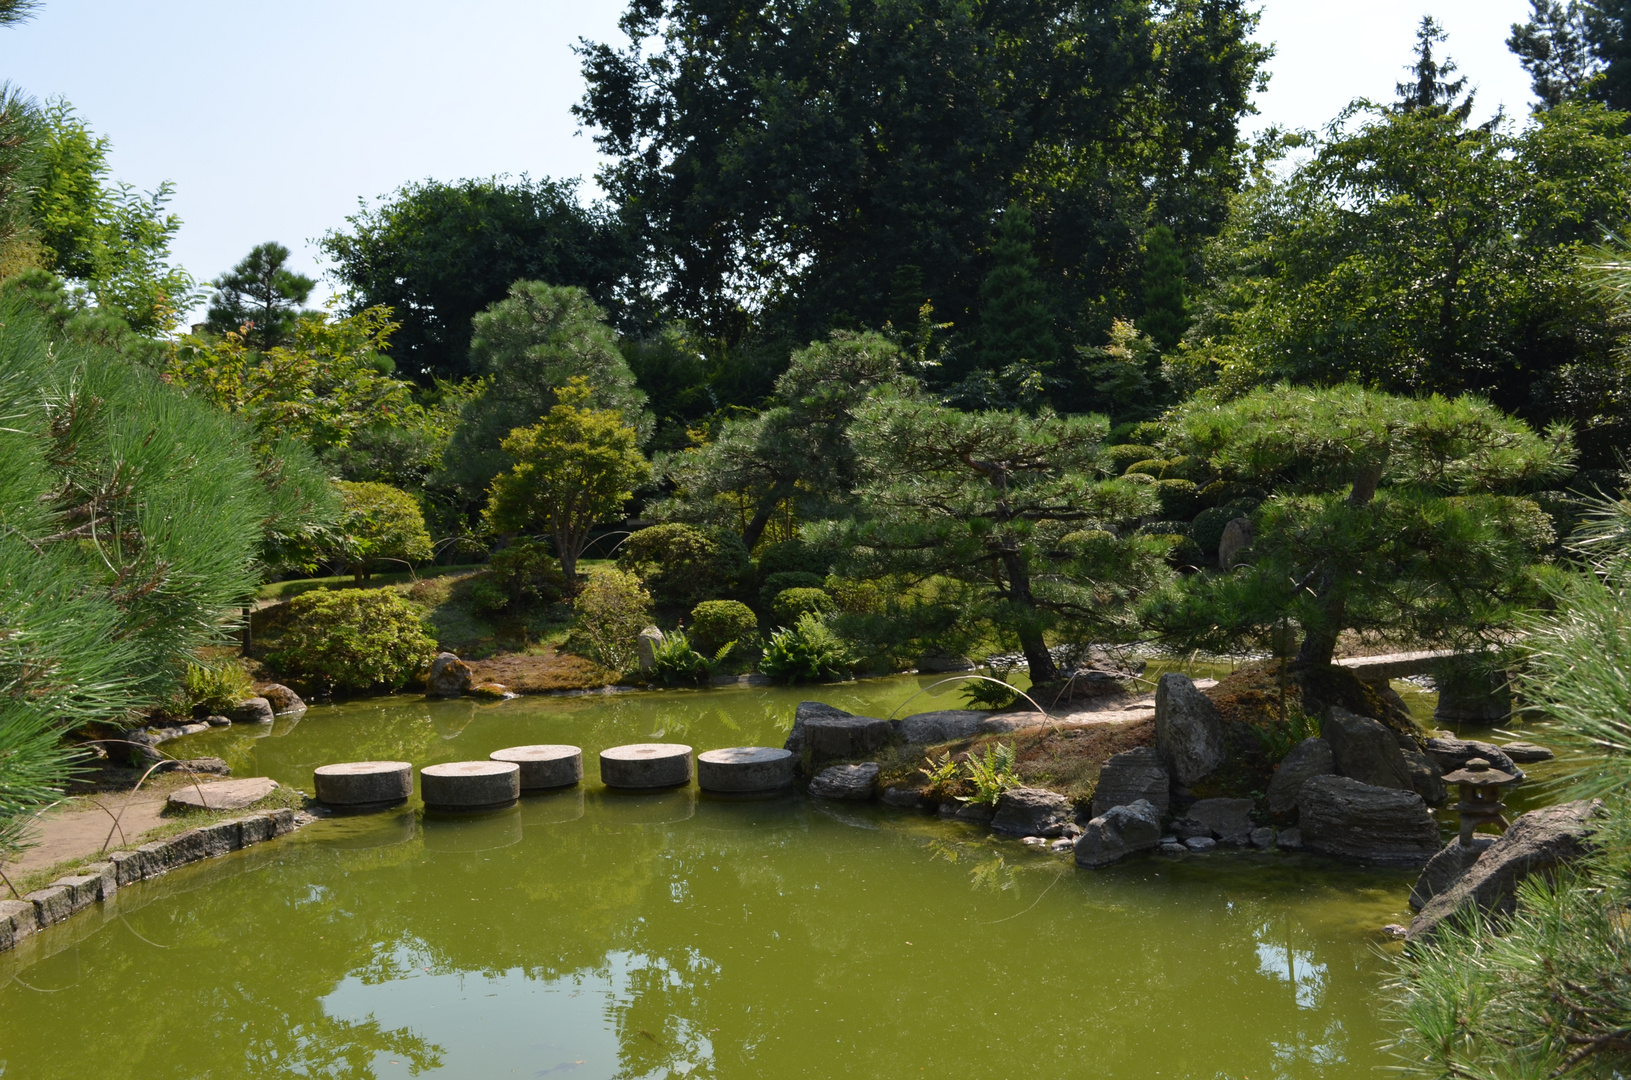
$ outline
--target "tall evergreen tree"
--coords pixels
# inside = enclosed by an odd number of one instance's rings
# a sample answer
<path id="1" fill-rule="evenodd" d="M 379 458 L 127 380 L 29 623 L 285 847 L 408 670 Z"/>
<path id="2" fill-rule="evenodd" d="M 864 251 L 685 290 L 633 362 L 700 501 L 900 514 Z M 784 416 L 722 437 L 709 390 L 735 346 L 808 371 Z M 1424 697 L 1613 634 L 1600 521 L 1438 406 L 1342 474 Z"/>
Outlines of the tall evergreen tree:
<path id="1" fill-rule="evenodd" d="M 1464 124 L 1473 109 L 1474 93 L 1466 90 L 1467 77 L 1450 79 L 1459 69 L 1447 56 L 1441 61 L 1434 56 L 1433 46 L 1447 41 L 1447 34 L 1431 15 L 1424 15 L 1417 30 L 1414 63 L 1406 67 L 1412 78 L 1396 84 L 1399 110 L 1406 112 L 1424 111 L 1437 115 L 1449 116 Z"/>
<path id="2" fill-rule="evenodd" d="M 1513 23 L 1506 43 L 1531 77 L 1533 90 L 1539 101 L 1537 109 L 1553 108 L 1568 98 L 1583 93 L 1601 70 L 1601 63 L 1590 46 L 1587 5 L 1575 0 L 1531 0 L 1531 18 L 1524 24 Z"/>
<path id="3" fill-rule="evenodd" d="M 235 331 L 248 324 L 246 341 L 252 348 L 263 351 L 288 343 L 305 303 L 316 283 L 313 279 L 289 270 L 286 265 L 291 251 L 275 241 L 256 245 L 235 267 L 212 282 L 216 295 L 208 310 L 206 326 L 215 333 Z"/>
<path id="4" fill-rule="evenodd" d="M 986 368 L 996 371 L 1024 361 L 1036 366 L 1053 362 L 1060 349 L 1052 327 L 1056 312 L 1047 284 L 1040 274 L 1040 261 L 1034 252 L 1035 232 L 1028 209 L 1017 203 L 1011 203 L 1000 217 L 991 251 L 992 266 L 980 288 L 981 310 L 979 328 L 980 355 Z"/>
<path id="5" fill-rule="evenodd" d="M 1136 325 L 1164 352 L 1176 346 L 1190 323 L 1185 285 L 1185 262 L 1171 230 L 1166 224 L 1158 224 L 1146 232 L 1143 277 L 1143 313 Z"/>

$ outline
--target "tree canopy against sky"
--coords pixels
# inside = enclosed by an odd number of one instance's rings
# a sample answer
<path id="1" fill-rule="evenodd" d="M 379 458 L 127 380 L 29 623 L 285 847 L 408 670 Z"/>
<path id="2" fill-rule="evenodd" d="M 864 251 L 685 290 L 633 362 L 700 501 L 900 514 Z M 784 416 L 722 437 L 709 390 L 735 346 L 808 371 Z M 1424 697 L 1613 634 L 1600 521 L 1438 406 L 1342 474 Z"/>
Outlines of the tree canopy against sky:
<path id="1" fill-rule="evenodd" d="M 288 343 L 293 334 L 295 322 L 316 283 L 313 279 L 289 270 L 286 265 L 291 253 L 284 245 L 274 242 L 258 244 L 230 271 L 218 277 L 211 283 L 216 292 L 208 311 L 207 328 L 216 333 L 236 332 L 248 324 L 245 340 L 253 349 L 264 350 Z"/>
<path id="2" fill-rule="evenodd" d="M 1507 44 L 1530 75 L 1539 110 L 1550 108 L 1568 100 L 1596 100 L 1619 110 L 1631 109 L 1631 42 L 1626 35 L 1631 15 L 1631 3 L 1626 0 L 1531 0 L 1531 16 L 1525 23 L 1514 24 Z"/>
<path id="3" fill-rule="evenodd" d="M 602 307 L 616 303 L 620 283 L 631 274 L 620 232 L 602 208 L 581 206 L 572 181 L 498 178 L 444 183 L 430 180 L 405 185 L 375 207 L 364 206 L 347 219 L 350 231 L 331 230 L 319 245 L 336 266 L 335 275 L 350 292 L 353 310 L 387 304 L 401 327 L 390 352 L 403 374 L 429 384 L 434 378 L 458 378 L 473 372 L 469 355 L 472 318 L 504 297 L 515 282 L 525 280 L 583 288 Z"/>
<path id="4" fill-rule="evenodd" d="M 675 313 L 730 341 L 746 333 L 753 319 L 805 342 L 835 325 L 877 325 L 932 298 L 939 315 L 967 325 L 977 318 L 986 251 L 1003 208 L 1016 199 L 1028 206 L 1037 227 L 1037 253 L 1075 321 L 1087 313 L 1107 325 L 1119 291 L 1137 290 L 1138 237 L 1151 218 L 1167 221 L 1183 241 L 1215 231 L 1242 172 L 1238 125 L 1270 50 L 1247 39 L 1257 20 L 1243 0 L 1087 0 L 930 0 L 784 5 L 738 0 L 639 0 L 620 21 L 631 44 L 586 43 L 581 50 L 588 90 L 577 112 L 613 160 L 601 177 L 633 235 L 645 237 L 648 283 Z"/>

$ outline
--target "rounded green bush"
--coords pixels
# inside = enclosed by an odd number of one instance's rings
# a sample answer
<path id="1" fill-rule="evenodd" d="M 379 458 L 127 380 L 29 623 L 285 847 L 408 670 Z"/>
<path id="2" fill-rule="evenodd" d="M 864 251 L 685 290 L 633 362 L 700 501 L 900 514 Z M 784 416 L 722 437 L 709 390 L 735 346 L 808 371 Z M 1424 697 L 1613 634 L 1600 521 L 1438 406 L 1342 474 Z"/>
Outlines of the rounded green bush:
<path id="1" fill-rule="evenodd" d="M 1194 520 L 1190 530 L 1190 535 L 1206 556 L 1215 556 L 1227 523 L 1237 517 L 1246 516 L 1247 512 L 1234 505 L 1216 507 L 1202 511 Z"/>
<path id="2" fill-rule="evenodd" d="M 793 626 L 806 614 L 820 616 L 836 612 L 836 605 L 831 596 L 821 588 L 808 587 L 785 589 L 776 596 L 771 606 L 772 615 L 780 626 Z"/>
<path id="3" fill-rule="evenodd" d="M 1168 463 L 1166 459 L 1156 458 L 1150 458 L 1133 463 L 1125 471 L 1123 475 L 1145 475 L 1158 479 L 1164 472 Z"/>
<path id="4" fill-rule="evenodd" d="M 1109 446 L 1103 451 L 1108 471 L 1113 475 L 1122 475 L 1134 464 L 1159 457 L 1159 452 L 1155 447 L 1131 444 Z"/>
<path id="5" fill-rule="evenodd" d="M 756 636 L 759 621 L 750 607 L 737 601 L 725 600 L 709 600 L 698 604 L 691 611 L 690 638 L 699 651 L 711 656 L 731 641 L 744 642 Z"/>
<path id="6" fill-rule="evenodd" d="M 824 577 L 805 571 L 785 571 L 773 574 L 763 580 L 759 596 L 762 609 L 767 612 L 772 611 L 776 597 L 783 591 L 796 588 L 822 588 L 825 583 Z"/>
<path id="7" fill-rule="evenodd" d="M 832 562 L 831 553 L 800 540 L 795 539 L 766 545 L 761 548 L 757 560 L 758 579 L 763 582 L 773 575 L 782 573 L 797 572 L 824 576 L 830 570 Z"/>
<path id="8" fill-rule="evenodd" d="M 751 568 L 748 552 L 740 537 L 725 529 L 698 527 L 681 523 L 671 523 L 644 528 L 630 536 L 619 549 L 620 566 L 638 576 L 659 606 L 689 608 L 702 601 L 730 594 Z"/>
<path id="9" fill-rule="evenodd" d="M 1159 501 L 1163 517 L 1168 519 L 1190 521 L 1200 509 L 1198 490 L 1194 482 L 1182 479 L 1163 479 L 1156 482 L 1156 496 Z"/>
<path id="10" fill-rule="evenodd" d="M 1181 536 L 1178 541 L 1168 553 L 1166 558 L 1169 565 L 1178 569 L 1198 568 L 1210 562 L 1207 556 L 1193 539 L 1187 536 Z"/>
<path id="11" fill-rule="evenodd" d="M 1192 526 L 1188 521 L 1168 520 L 1159 520 L 1147 523 L 1138 527 L 1138 532 L 1147 535 L 1165 535 L 1183 537 L 1190 537 Z M 1077 534 L 1069 534 L 1068 538 Z"/>
<path id="12" fill-rule="evenodd" d="M 304 682 L 327 692 L 356 692 L 399 688 L 424 671 L 436 654 L 436 642 L 426 633 L 417 610 L 397 593 L 386 589 L 318 590 L 301 594 L 289 602 L 285 632 L 267 659 L 271 667 L 294 681 Z"/>
<path id="13" fill-rule="evenodd" d="M 528 539 L 519 539 L 491 556 L 488 569 L 471 586 L 471 598 L 477 610 L 489 613 L 504 611 L 515 614 L 557 602 L 563 597 L 565 579 L 548 545 Z"/>

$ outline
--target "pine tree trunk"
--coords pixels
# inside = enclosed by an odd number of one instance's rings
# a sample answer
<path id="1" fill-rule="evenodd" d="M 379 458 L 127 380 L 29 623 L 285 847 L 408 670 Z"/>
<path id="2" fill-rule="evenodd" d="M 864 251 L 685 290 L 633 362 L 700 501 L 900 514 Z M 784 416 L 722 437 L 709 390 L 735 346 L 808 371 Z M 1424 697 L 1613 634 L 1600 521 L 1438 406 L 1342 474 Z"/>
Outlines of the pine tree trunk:
<path id="1" fill-rule="evenodd" d="M 754 515 L 745 528 L 742 539 L 750 553 L 757 544 L 776 509 L 796 489 L 791 482 L 782 482 L 773 486 L 770 492 L 760 500 Z"/>
<path id="2" fill-rule="evenodd" d="M 1324 629 L 1308 631 L 1300 647 L 1295 662 L 1302 665 L 1330 665 L 1333 660 L 1338 636 L 1343 628 L 1345 616 L 1345 598 L 1331 595 L 1337 584 L 1335 571 L 1328 570 L 1321 574 L 1315 591 Z M 1374 498 L 1382 471 L 1382 465 L 1378 463 L 1362 466 L 1357 473 L 1347 503 L 1356 509 L 1369 504 Z"/>
<path id="3" fill-rule="evenodd" d="M 1019 628 L 1018 637 L 1027 660 L 1032 686 L 1056 680 L 1058 671 L 1041 630 L 1028 621 Z M 1034 613 L 1035 603 L 1030 587 L 1028 572 L 1017 550 L 1007 549 L 1000 556 L 1009 580 L 1008 600 Z"/>

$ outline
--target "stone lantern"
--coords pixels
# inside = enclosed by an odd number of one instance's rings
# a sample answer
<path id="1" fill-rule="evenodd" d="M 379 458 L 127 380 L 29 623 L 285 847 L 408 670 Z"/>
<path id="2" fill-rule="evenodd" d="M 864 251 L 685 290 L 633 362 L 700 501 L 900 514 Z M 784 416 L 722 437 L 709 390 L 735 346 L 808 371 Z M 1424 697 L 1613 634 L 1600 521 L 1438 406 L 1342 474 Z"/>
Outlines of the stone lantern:
<path id="1" fill-rule="evenodd" d="M 1485 758 L 1471 758 L 1462 768 L 1443 776 L 1444 783 L 1460 785 L 1461 800 L 1455 807 L 1460 816 L 1460 845 L 1470 848 L 1474 830 L 1483 824 L 1494 824 L 1505 830 L 1509 823 L 1504 816 L 1504 804 L 1500 801 L 1503 786 L 1515 783 L 1517 779 L 1514 775 L 1492 768 Z"/>

